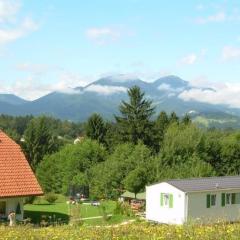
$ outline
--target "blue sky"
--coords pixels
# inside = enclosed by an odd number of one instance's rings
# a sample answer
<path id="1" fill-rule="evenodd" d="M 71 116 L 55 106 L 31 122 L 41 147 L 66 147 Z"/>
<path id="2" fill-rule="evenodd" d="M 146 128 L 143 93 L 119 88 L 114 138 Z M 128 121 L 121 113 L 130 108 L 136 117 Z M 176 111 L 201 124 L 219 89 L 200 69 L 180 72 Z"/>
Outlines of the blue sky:
<path id="1" fill-rule="evenodd" d="M 92 1 L 66 0 L 43 0 L 39 1 L 21 0 L 0 0 L 0 92 L 14 93 L 28 99 L 34 99 L 54 90 L 61 90 L 68 87 L 74 87 L 84 85 L 102 76 L 120 74 L 140 77 L 147 82 L 169 74 L 177 75 L 195 85 L 210 85 L 219 90 L 220 96 L 215 96 L 223 101 L 234 92 L 240 93 L 240 85 L 239 81 L 240 71 L 240 0 L 220 0 L 216 1 L 200 0 L 185 1 L 173 0 L 169 1 L 157 0 L 96 0 Z"/>

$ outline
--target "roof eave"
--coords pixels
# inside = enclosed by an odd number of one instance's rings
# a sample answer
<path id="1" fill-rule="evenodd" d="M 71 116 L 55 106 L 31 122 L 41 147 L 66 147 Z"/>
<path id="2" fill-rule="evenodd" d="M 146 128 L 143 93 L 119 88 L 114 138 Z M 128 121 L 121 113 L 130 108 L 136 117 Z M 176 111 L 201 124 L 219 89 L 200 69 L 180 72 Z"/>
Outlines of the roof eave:
<path id="1" fill-rule="evenodd" d="M 12 195 L 0 196 L 0 199 L 9 198 L 15 198 L 22 197 L 22 198 L 26 197 L 37 196 L 43 196 L 44 195 L 43 191 L 42 193 L 31 194 L 17 195 Z"/>

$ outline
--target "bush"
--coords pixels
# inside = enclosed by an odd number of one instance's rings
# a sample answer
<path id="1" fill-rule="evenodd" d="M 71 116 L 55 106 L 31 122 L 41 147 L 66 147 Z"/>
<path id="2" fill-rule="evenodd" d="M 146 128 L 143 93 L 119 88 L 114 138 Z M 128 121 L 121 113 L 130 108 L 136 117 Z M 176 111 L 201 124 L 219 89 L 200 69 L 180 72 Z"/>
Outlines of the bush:
<path id="1" fill-rule="evenodd" d="M 77 203 L 70 206 L 70 220 L 69 224 L 72 226 L 79 226 L 83 225 L 83 220 L 82 222 L 81 217 L 80 204 Z"/>
<path id="2" fill-rule="evenodd" d="M 108 216 L 106 204 L 103 202 L 102 201 L 99 207 L 99 211 L 102 216 L 104 221 L 106 221 L 110 220 L 110 218 L 112 217 Z"/>
<path id="3" fill-rule="evenodd" d="M 48 193 L 45 195 L 45 199 L 48 203 L 53 204 L 58 198 L 56 194 L 52 193 Z"/>
<path id="4" fill-rule="evenodd" d="M 134 215 L 130 205 L 126 202 L 116 202 L 116 206 L 114 210 L 114 214 L 119 215 L 132 216 Z"/>

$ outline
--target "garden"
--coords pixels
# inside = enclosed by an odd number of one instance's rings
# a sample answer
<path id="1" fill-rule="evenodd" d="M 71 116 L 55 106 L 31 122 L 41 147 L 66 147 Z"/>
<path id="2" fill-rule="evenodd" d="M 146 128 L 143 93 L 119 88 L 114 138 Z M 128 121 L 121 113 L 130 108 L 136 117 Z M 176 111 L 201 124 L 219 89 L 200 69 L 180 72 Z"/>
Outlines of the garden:
<path id="1" fill-rule="evenodd" d="M 68 200 L 68 198 L 62 195 L 55 195 L 56 197 L 55 201 L 53 202 L 45 197 L 37 197 L 32 203 L 24 204 L 24 215 L 25 223 L 29 223 L 38 226 L 62 225 L 72 223 L 81 222 L 81 225 L 104 225 L 119 224 L 125 221 L 129 220 L 134 219 L 133 215 L 130 211 L 126 214 L 117 210 L 118 203 L 114 201 L 109 200 L 105 201 L 101 201 L 99 206 L 91 204 L 91 201 L 83 203 L 75 204 L 71 204 Z"/>

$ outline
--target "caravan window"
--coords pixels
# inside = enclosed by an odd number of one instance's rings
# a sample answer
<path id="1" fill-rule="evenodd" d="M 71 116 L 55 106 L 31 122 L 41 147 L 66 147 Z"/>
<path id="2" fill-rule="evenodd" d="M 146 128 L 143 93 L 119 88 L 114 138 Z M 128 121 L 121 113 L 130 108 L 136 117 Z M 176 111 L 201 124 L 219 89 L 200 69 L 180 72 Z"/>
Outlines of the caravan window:
<path id="1" fill-rule="evenodd" d="M 211 195 L 211 206 L 216 206 L 216 194 L 212 194 L 214 195 Z"/>
<path id="2" fill-rule="evenodd" d="M 168 208 L 170 200 L 170 195 L 168 194 L 163 194 L 163 206 L 167 206 Z"/>

